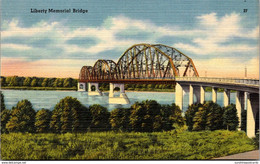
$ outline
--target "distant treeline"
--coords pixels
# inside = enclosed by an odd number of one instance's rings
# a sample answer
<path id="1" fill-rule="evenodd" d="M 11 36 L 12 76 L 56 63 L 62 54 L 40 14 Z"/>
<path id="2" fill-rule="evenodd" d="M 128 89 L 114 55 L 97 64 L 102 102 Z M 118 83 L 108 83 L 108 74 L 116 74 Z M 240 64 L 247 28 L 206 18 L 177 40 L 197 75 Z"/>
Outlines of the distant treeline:
<path id="1" fill-rule="evenodd" d="M 17 76 L 3 77 L 2 75 L 1 80 L 1 86 L 4 87 L 43 87 L 64 87 L 66 88 L 77 87 L 77 83 L 78 83 L 77 79 L 69 78 L 51 78 L 33 77 L 21 77 Z"/>
<path id="2" fill-rule="evenodd" d="M 69 78 L 54 78 L 32 77 L 24 77 L 14 76 L 6 77 L 2 76 L 1 79 L 1 86 L 2 88 L 15 89 L 33 89 L 38 90 L 45 89 L 49 90 L 50 89 L 60 89 L 58 90 L 67 89 L 71 89 L 76 90 L 77 88 L 78 81 L 77 79 Z M 146 91 L 171 92 L 175 91 L 175 84 L 125 84 L 125 90 L 132 91 Z M 99 83 L 99 89 L 102 91 L 108 91 L 109 89 L 109 83 Z M 211 87 L 207 87 L 206 86 L 205 91 L 211 91 L 212 89 Z M 223 88 L 219 88 L 217 92 L 223 92 Z M 119 89 L 120 88 L 116 88 L 115 90 Z"/>
<path id="3" fill-rule="evenodd" d="M 175 89 L 175 85 L 173 84 L 125 84 L 125 90 L 134 91 L 174 91 Z M 108 91 L 109 89 L 109 83 L 100 83 L 99 85 L 99 89 L 102 91 Z M 119 89 L 120 88 L 115 88 L 115 90 Z"/>

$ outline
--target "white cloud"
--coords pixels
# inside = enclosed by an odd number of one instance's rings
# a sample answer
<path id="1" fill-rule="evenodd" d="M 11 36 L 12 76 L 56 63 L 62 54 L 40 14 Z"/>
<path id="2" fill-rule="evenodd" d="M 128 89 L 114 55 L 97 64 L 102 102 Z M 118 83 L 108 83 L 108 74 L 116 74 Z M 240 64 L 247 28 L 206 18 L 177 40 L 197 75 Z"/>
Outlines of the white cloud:
<path id="1" fill-rule="evenodd" d="M 251 53 L 257 51 L 257 45 L 244 44 L 238 43 L 228 44 L 233 38 L 238 37 L 253 39 L 255 39 L 258 37 L 259 27 L 257 27 L 251 31 L 247 32 L 247 29 L 242 28 L 242 23 L 240 15 L 235 13 L 230 14 L 220 18 L 218 18 L 216 13 L 212 13 L 196 17 L 199 21 L 199 26 L 203 31 L 204 34 L 203 37 L 196 37 L 192 40 L 193 44 L 181 43 L 182 42 L 174 44 L 174 46 L 179 48 L 184 49 L 190 52 L 201 55 L 209 55 L 216 54 L 220 55 L 222 54 L 227 55 L 226 53 L 246 52 Z"/>
<path id="2" fill-rule="evenodd" d="M 1 44 L 1 48 L 12 49 L 21 50 L 19 51 L 28 50 L 32 49 L 32 47 L 26 45 L 18 44 Z"/>
<path id="3" fill-rule="evenodd" d="M 148 20 L 141 20 L 133 19 L 123 16 L 111 17 L 107 18 L 101 26 L 95 27 L 87 26 L 78 28 L 66 26 L 61 22 L 53 22 L 49 23 L 43 21 L 38 23 L 31 27 L 21 27 L 18 20 L 4 21 L 3 30 L 1 33 L 2 37 L 2 49 L 13 49 L 19 51 L 27 50 L 33 52 L 24 57 L 29 59 L 37 52 L 42 52 L 37 54 L 37 59 L 47 63 L 44 58 L 52 56 L 71 57 L 70 55 L 80 53 L 98 58 L 99 53 L 105 52 L 111 50 L 119 51 L 123 53 L 129 46 L 139 43 L 155 43 L 158 39 L 163 37 L 174 38 L 176 37 L 185 39 L 189 38 L 192 43 L 188 43 L 183 41 L 173 44 L 173 46 L 181 51 L 186 50 L 189 57 L 193 54 L 200 55 L 207 55 L 211 58 L 217 55 L 232 56 L 237 53 L 251 54 L 248 58 L 251 64 L 255 66 L 253 55 L 256 57 L 258 48 L 256 44 L 251 44 L 247 40 L 255 42 L 258 38 L 259 32 L 259 27 L 255 27 L 248 31 L 248 28 L 243 27 L 243 21 L 241 16 L 236 13 L 228 14 L 222 17 L 218 17 L 216 13 L 210 13 L 197 17 L 198 25 L 192 29 L 179 26 L 161 25 L 157 25 Z M 234 71 L 236 70 L 232 68 L 239 68 L 233 64 L 237 62 L 241 65 L 242 61 L 238 60 L 234 62 L 235 59 L 225 60 L 213 58 L 215 59 L 203 60 L 196 59 L 199 64 L 199 69 L 204 69 L 203 64 L 214 63 L 222 66 L 225 70 L 230 69 Z M 27 39 L 33 41 L 38 38 L 47 38 L 52 41 L 50 45 L 45 45 L 48 47 L 35 47 L 29 44 L 25 44 Z M 67 41 L 77 38 L 93 38 L 93 43 L 88 46 L 83 45 L 71 44 Z M 5 39 L 11 38 L 15 39 L 16 37 L 25 38 L 25 43 L 4 43 Z M 131 35 L 137 35 L 140 33 L 149 33 L 149 38 L 135 37 L 131 37 Z M 126 37 L 118 37 L 118 34 L 127 32 L 130 31 Z M 234 41 L 234 37 L 242 40 L 246 38 L 247 42 L 240 42 Z M 107 54 L 107 59 L 111 55 L 119 57 L 122 54 Z M 47 55 L 44 53 L 54 53 Z M 55 64 L 59 61 L 55 60 Z M 56 51 L 49 51 L 56 49 Z M 5 56 L 9 55 L 1 54 Z M 233 67 L 230 67 L 230 63 Z"/>

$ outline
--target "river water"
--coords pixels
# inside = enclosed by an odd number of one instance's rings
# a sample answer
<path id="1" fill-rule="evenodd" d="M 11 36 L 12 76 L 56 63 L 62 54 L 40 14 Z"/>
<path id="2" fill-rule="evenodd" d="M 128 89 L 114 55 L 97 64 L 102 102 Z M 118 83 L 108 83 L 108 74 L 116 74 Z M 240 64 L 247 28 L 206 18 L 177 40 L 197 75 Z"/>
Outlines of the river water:
<path id="1" fill-rule="evenodd" d="M 99 104 L 105 107 L 110 111 L 116 108 L 123 107 L 129 107 L 137 101 L 150 100 L 155 100 L 161 104 L 170 104 L 175 102 L 175 92 L 126 92 L 127 95 L 131 103 L 126 105 L 116 104 L 108 104 L 108 92 L 103 94 L 103 96 L 88 96 L 87 92 L 67 91 L 47 91 L 25 90 L 2 90 L 4 95 L 6 108 L 10 109 L 17 104 L 17 102 L 27 98 L 32 104 L 35 110 L 39 110 L 43 108 L 53 110 L 54 106 L 64 97 L 69 96 L 77 98 L 80 102 L 86 106 L 89 106 L 93 104 Z M 217 97 L 217 103 L 223 107 L 223 93 L 218 92 Z M 184 94 L 184 100 L 183 111 L 186 111 L 188 106 L 188 101 L 189 99 L 188 94 Z M 212 96 L 211 92 L 205 92 L 205 101 L 211 100 Z M 230 102 L 235 104 L 235 93 L 230 93 Z M 196 98 L 193 99 L 196 100 Z"/>

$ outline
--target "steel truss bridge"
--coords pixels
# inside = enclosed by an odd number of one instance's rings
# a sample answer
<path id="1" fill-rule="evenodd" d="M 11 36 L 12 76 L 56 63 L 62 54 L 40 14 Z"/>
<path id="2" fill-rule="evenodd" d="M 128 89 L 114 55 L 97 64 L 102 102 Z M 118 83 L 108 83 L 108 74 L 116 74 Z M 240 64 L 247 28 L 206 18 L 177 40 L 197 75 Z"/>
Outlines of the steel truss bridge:
<path id="1" fill-rule="evenodd" d="M 116 63 L 112 60 L 105 60 L 103 59 L 97 60 L 94 66 L 83 66 L 80 72 L 79 77 L 79 82 L 102 82 L 125 83 L 147 83 L 154 83 L 152 82 L 161 83 L 173 83 L 176 77 L 198 77 L 199 75 L 193 62 L 192 59 L 175 48 L 160 44 L 156 44 L 152 45 L 148 44 L 136 44 L 126 50 Z"/>
<path id="2" fill-rule="evenodd" d="M 256 130 L 260 128 L 256 120 L 259 118 L 259 80 L 253 79 L 216 78 L 199 77 L 198 73 L 192 59 L 175 48 L 160 44 L 136 44 L 126 50 L 118 60 L 117 62 L 110 60 L 97 60 L 94 66 L 83 66 L 80 72 L 79 77 L 78 91 L 88 91 L 88 95 L 102 95 L 102 93 L 99 89 L 99 83 L 110 83 L 109 96 L 109 103 L 116 104 L 129 104 L 129 99 L 125 93 L 124 86 L 125 83 L 168 83 L 175 84 L 175 102 L 182 110 L 183 104 L 183 97 L 184 93 L 189 93 L 189 105 L 196 103 L 203 103 L 205 100 L 205 87 L 212 87 L 212 101 L 216 103 L 217 101 L 217 88 L 224 88 L 223 97 L 223 102 L 224 106 L 230 105 L 230 90 L 236 90 L 236 107 L 239 119 L 239 127 L 241 124 L 241 112 L 246 109 L 247 113 L 247 135 L 254 138 Z M 114 90 L 116 87 L 120 87 L 120 97 L 114 97 Z M 194 96 L 197 98 L 196 102 L 194 102 Z M 91 87 L 96 89 L 92 91 Z"/>

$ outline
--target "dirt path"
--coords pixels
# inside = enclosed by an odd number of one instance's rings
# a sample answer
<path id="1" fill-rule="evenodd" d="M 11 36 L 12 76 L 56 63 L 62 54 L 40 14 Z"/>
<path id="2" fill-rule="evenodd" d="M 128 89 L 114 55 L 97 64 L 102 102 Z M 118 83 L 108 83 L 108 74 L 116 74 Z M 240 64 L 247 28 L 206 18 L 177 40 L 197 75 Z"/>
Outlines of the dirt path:
<path id="1" fill-rule="evenodd" d="M 259 150 L 253 150 L 255 151 L 251 151 L 243 153 L 236 154 L 223 157 L 215 158 L 215 159 L 219 160 L 217 159 L 226 160 L 224 159 L 232 160 L 230 159 L 239 160 L 244 160 L 245 158 L 245 160 L 249 159 L 247 160 L 251 159 L 258 160 L 260 159 L 259 157 L 260 153 Z"/>

